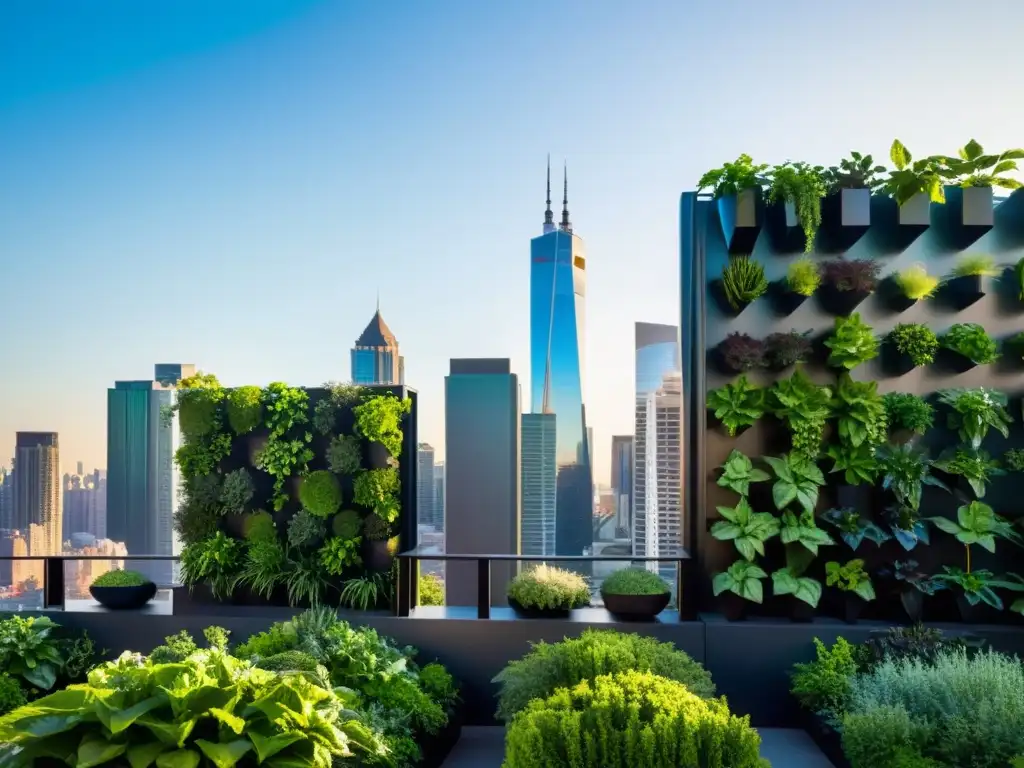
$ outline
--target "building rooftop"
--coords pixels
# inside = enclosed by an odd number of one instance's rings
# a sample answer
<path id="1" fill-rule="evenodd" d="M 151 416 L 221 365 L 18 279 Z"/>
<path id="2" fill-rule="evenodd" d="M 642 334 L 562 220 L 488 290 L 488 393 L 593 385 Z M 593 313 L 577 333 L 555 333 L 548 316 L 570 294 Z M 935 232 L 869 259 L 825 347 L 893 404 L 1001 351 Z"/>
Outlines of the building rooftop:
<path id="1" fill-rule="evenodd" d="M 394 347 L 398 345 L 397 339 L 383 319 L 378 308 L 371 320 L 355 343 L 355 347 Z"/>

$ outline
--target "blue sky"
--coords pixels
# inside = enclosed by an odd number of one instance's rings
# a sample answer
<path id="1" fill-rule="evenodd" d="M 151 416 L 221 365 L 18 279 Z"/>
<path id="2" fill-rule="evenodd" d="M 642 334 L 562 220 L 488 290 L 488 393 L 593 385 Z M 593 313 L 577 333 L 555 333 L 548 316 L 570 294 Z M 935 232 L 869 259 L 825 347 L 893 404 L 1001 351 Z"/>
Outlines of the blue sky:
<path id="1" fill-rule="evenodd" d="M 830 164 L 853 148 L 883 156 L 897 134 L 916 153 L 952 152 L 973 136 L 993 151 L 1024 145 L 1024 49 L 1018 44 L 1024 10 L 1011 0 L 974 3 L 868 0 L 858 3 L 647 0 L 487 3 L 469 0 L 362 2 L 243 1 L 5 0 L 0 6 L 0 341 L 0 456 L 10 453 L 16 429 L 59 430 L 64 467 L 105 465 L 105 390 L 115 379 L 147 378 L 154 362 L 193 362 L 230 385 L 280 380 L 309 385 L 349 375 L 348 349 L 373 312 L 375 294 L 406 355 L 407 381 L 422 392 L 421 437 L 442 447 L 444 378 L 450 356 L 509 356 L 528 391 L 529 239 L 541 231 L 545 155 L 569 161 L 571 217 L 588 251 L 586 407 L 596 432 L 596 479 L 607 479 L 611 434 L 632 431 L 633 321 L 677 322 L 678 198 L 705 170 L 746 151 L 765 163 L 795 158 Z"/>

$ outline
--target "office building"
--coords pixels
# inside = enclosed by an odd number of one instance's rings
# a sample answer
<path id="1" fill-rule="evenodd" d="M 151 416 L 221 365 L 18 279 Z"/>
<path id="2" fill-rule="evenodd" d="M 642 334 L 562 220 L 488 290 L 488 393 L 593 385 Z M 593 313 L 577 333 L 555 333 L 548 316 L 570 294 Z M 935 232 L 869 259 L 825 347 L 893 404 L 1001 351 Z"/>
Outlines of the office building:
<path id="1" fill-rule="evenodd" d="M 0 466 L 0 530 L 8 530 L 12 528 L 13 522 L 13 487 L 14 475 L 13 471 Z"/>
<path id="2" fill-rule="evenodd" d="M 435 511 L 434 448 L 426 443 L 419 443 L 417 449 L 417 518 L 418 524 L 433 527 L 439 527 Z"/>
<path id="3" fill-rule="evenodd" d="M 63 475 L 62 485 L 63 491 L 63 530 L 62 539 L 65 543 L 75 534 L 88 534 L 98 539 L 106 539 L 106 471 L 96 469 L 89 474 L 84 474 L 82 462 L 78 462 L 76 474 L 67 473 Z"/>
<path id="4" fill-rule="evenodd" d="M 634 439 L 632 435 L 619 435 L 612 437 L 611 460 L 611 492 L 614 498 L 613 507 L 616 529 L 620 532 L 625 531 L 627 536 L 631 528 L 632 514 L 633 466 L 633 451 Z"/>
<path id="5" fill-rule="evenodd" d="M 552 556 L 556 554 L 556 416 L 552 414 L 533 414 L 522 414 L 521 430 L 522 514 L 521 537 L 523 555 Z"/>
<path id="6" fill-rule="evenodd" d="M 13 489 L 13 515 L 11 528 L 29 536 L 28 543 L 29 555 L 53 555 L 61 553 L 62 533 L 62 500 L 58 434 L 51 432 L 17 432 L 16 437 L 15 473 Z"/>
<path id="7" fill-rule="evenodd" d="M 671 373 L 666 375 L 662 386 L 647 396 L 645 456 L 643 551 L 650 556 L 673 556 L 682 547 L 681 458 L 681 373 Z M 648 564 L 651 570 L 657 569 L 668 579 L 675 573 L 675 564 L 670 562 Z"/>
<path id="8" fill-rule="evenodd" d="M 436 462 L 434 466 L 434 507 L 437 531 L 443 531 L 445 527 L 445 487 L 446 479 L 444 462 Z"/>
<path id="9" fill-rule="evenodd" d="M 404 385 L 404 358 L 400 356 L 398 341 L 383 319 L 378 305 L 375 313 L 351 350 L 351 371 L 352 383 L 360 385 Z"/>
<path id="10" fill-rule="evenodd" d="M 656 454 L 657 445 L 651 443 L 652 435 L 657 436 L 658 424 L 649 425 L 650 397 L 662 388 L 667 377 L 681 371 L 677 326 L 647 323 L 635 323 L 635 413 L 633 459 L 633 478 L 631 535 L 635 556 L 654 555 L 649 550 L 649 544 L 657 534 L 657 524 L 648 525 L 647 508 L 649 501 L 658 495 L 659 489 L 648 489 L 648 470 L 659 466 Z M 652 464 L 648 459 L 648 449 L 652 452 Z M 678 414 L 674 421 L 680 422 Z"/>
<path id="11" fill-rule="evenodd" d="M 448 554 L 520 554 L 520 393 L 518 377 L 512 372 L 509 359 L 451 359 L 449 375 L 445 378 L 445 549 Z M 446 565 L 446 605 L 475 605 L 477 601 L 477 563 L 452 561 Z M 507 584 L 515 569 L 512 564 L 498 562 L 491 565 L 491 604 L 505 606 Z"/>
<path id="12" fill-rule="evenodd" d="M 182 379 L 195 375 L 194 365 L 161 364 L 156 366 L 153 380 L 119 381 L 108 392 L 107 479 L 107 539 L 124 543 L 129 554 L 149 554 L 172 555 L 174 547 L 173 518 L 177 501 L 178 475 L 173 458 L 179 442 L 176 418 L 167 420 L 162 413 L 173 405 L 175 388 Z M 170 584 L 173 578 L 172 563 L 159 561 L 147 562 L 139 561 L 134 564 L 135 569 L 146 573 L 159 585 Z"/>
<path id="13" fill-rule="evenodd" d="M 556 226 L 551 208 L 550 161 L 548 165 L 547 204 L 542 234 L 531 241 L 530 316 L 530 359 L 531 363 L 530 410 L 533 414 L 553 414 L 556 418 L 556 553 L 562 555 L 580 555 L 593 543 L 593 482 L 584 399 L 584 345 L 586 277 L 586 259 L 583 241 L 572 229 L 567 205 L 567 173 L 564 180 L 562 221 Z"/>

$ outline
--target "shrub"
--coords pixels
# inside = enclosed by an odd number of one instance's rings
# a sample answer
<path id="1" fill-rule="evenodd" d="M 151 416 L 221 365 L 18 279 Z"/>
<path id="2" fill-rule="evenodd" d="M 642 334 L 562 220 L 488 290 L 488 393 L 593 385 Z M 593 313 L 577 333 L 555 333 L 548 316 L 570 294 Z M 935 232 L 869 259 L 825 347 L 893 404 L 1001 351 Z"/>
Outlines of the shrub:
<path id="1" fill-rule="evenodd" d="M 450 712 L 459 699 L 459 692 L 458 687 L 452 675 L 439 663 L 426 664 L 420 671 L 419 676 L 420 684 L 426 694 L 446 711 Z"/>
<path id="2" fill-rule="evenodd" d="M 224 478 L 221 492 L 222 514 L 240 514 L 246 511 L 253 497 L 255 489 L 249 472 L 244 467 L 227 474 Z"/>
<path id="3" fill-rule="evenodd" d="M 764 341 L 766 363 L 773 369 L 783 369 L 792 365 L 806 361 L 812 352 L 812 345 L 807 333 L 801 333 L 794 330 L 789 332 L 778 332 L 770 334 Z"/>
<path id="4" fill-rule="evenodd" d="M 419 605 L 424 606 L 442 606 L 445 602 L 445 597 L 444 586 L 440 579 L 434 574 L 420 574 L 418 590 Z"/>
<path id="5" fill-rule="evenodd" d="M 227 395 L 227 410 L 228 422 L 234 432 L 238 435 L 244 435 L 252 431 L 262 423 L 262 390 L 258 387 L 249 385 L 230 390 Z"/>
<path id="6" fill-rule="evenodd" d="M 827 261 L 821 264 L 820 269 L 822 281 L 841 292 L 872 292 L 876 289 L 880 267 L 878 262 L 868 259 L 857 259 L 849 260 L 840 258 Z"/>
<path id="7" fill-rule="evenodd" d="M 331 526 L 334 536 L 344 539 L 351 539 L 360 535 L 363 523 L 362 519 L 358 512 L 351 510 L 343 510 L 332 518 Z"/>
<path id="8" fill-rule="evenodd" d="M 343 574 L 347 569 L 363 564 L 360 552 L 361 539 L 359 537 L 344 539 L 337 537 L 331 537 L 325 541 L 318 554 L 321 567 L 328 574 L 337 576 Z"/>
<path id="9" fill-rule="evenodd" d="M 258 668 L 276 672 L 296 671 L 309 672 L 316 672 L 319 665 L 318 661 L 311 655 L 297 650 L 288 650 L 266 657 L 260 658 L 256 664 Z"/>
<path id="10" fill-rule="evenodd" d="M 333 472 L 342 475 L 353 475 L 362 467 L 362 446 L 358 438 L 353 436 L 339 435 L 332 438 L 326 453 L 326 458 L 329 469 Z"/>
<path id="11" fill-rule="evenodd" d="M 722 283 L 726 298 L 730 306 L 737 311 L 766 293 L 768 284 L 763 266 L 748 255 L 730 256 L 729 262 L 723 271 Z"/>
<path id="12" fill-rule="evenodd" d="M 827 648 L 820 639 L 814 638 L 817 657 L 815 661 L 795 664 L 792 676 L 791 691 L 804 708 L 828 718 L 841 714 L 845 709 L 853 678 L 857 673 L 856 648 L 843 637 L 838 637 L 831 649 Z"/>
<path id="13" fill-rule="evenodd" d="M 952 277 L 979 276 L 997 276 L 1000 272 L 995 260 L 992 256 L 985 254 L 963 254 L 951 272 Z"/>
<path id="14" fill-rule="evenodd" d="M 639 568 L 626 568 L 614 572 L 603 581 L 601 588 L 602 594 L 623 595 L 662 595 L 670 592 L 669 587 L 661 577 L 645 569 Z"/>
<path id="15" fill-rule="evenodd" d="M 723 362 L 731 370 L 739 372 L 747 372 L 764 366 L 764 357 L 765 351 L 763 342 L 754 338 L 747 334 L 731 333 L 721 343 L 719 347 Z"/>
<path id="16" fill-rule="evenodd" d="M 893 278 L 903 295 L 914 301 L 931 297 L 937 289 L 939 284 L 939 278 L 929 275 L 924 265 L 920 264 L 915 264 L 910 267 L 897 273 Z"/>
<path id="17" fill-rule="evenodd" d="M 327 531 L 323 520 L 311 514 L 306 510 L 301 510 L 288 521 L 287 539 L 290 546 L 300 548 L 309 545 L 322 538 Z"/>
<path id="18" fill-rule="evenodd" d="M 793 262 L 787 270 L 787 284 L 789 289 L 796 294 L 807 297 L 811 296 L 817 289 L 821 282 L 821 275 L 817 266 L 808 258 L 804 257 Z"/>
<path id="19" fill-rule="evenodd" d="M 859 313 L 853 313 L 846 317 L 835 317 L 834 333 L 824 342 L 831 350 L 828 360 L 829 365 L 851 370 L 857 366 L 878 356 L 878 342 L 871 327 L 863 323 Z"/>
<path id="20" fill-rule="evenodd" d="M 118 569 L 110 571 L 100 575 L 93 581 L 91 586 L 100 587 L 130 587 L 141 586 L 150 583 L 150 579 L 144 575 L 135 571 Z"/>
<path id="21" fill-rule="evenodd" d="M 378 514 L 374 513 L 366 517 L 363 523 L 363 532 L 367 539 L 371 541 L 383 541 L 389 539 L 391 535 L 391 524 L 381 518 Z"/>
<path id="22" fill-rule="evenodd" d="M 411 411 L 411 399 L 401 399 L 390 394 L 368 397 L 359 405 L 353 409 L 357 433 L 368 440 L 382 444 L 392 456 L 398 456 L 402 451 L 403 433 L 401 427 L 402 418 Z"/>
<path id="23" fill-rule="evenodd" d="M 574 572 L 542 564 L 523 572 L 512 580 L 508 588 L 508 597 L 524 608 L 539 609 L 566 610 L 589 605 L 590 593 L 585 578 Z"/>
<path id="24" fill-rule="evenodd" d="M 354 485 L 354 503 L 372 510 L 383 512 L 389 516 L 388 522 L 392 522 L 397 517 L 398 511 L 396 499 L 401 489 L 400 477 L 396 468 L 390 468 L 368 470 L 357 474 Z"/>
<path id="25" fill-rule="evenodd" d="M 1024 449 L 1010 449 L 1004 455 L 1004 463 L 1008 470 L 1016 472 L 1024 471 Z"/>
<path id="26" fill-rule="evenodd" d="M 303 479 L 299 488 L 299 500 L 305 510 L 318 517 L 326 518 L 336 513 L 342 504 L 342 494 L 340 485 L 336 477 L 328 471 L 321 470 L 312 472 Z"/>
<path id="27" fill-rule="evenodd" d="M 919 396 L 909 393 L 894 393 L 886 393 L 883 398 L 886 414 L 886 418 L 890 428 L 901 428 L 923 435 L 934 424 L 934 409 L 929 403 Z"/>
<path id="28" fill-rule="evenodd" d="M 192 478 L 185 478 L 177 507 L 174 513 L 174 527 L 184 545 L 188 546 L 212 536 L 217 530 L 222 511 L 220 506 L 221 488 L 220 475 L 211 474 Z"/>
<path id="29" fill-rule="evenodd" d="M 214 375 L 198 373 L 193 376 L 185 378 L 179 383 L 176 395 L 176 407 L 178 414 L 180 431 L 187 441 L 195 441 L 217 431 L 220 427 L 220 416 L 218 408 L 224 397 L 224 391 Z"/>
<path id="30" fill-rule="evenodd" d="M 264 510 L 259 510 L 246 516 L 244 520 L 243 528 L 244 536 L 249 542 L 277 541 L 277 532 L 275 523 L 273 518 L 270 514 Z"/>
<path id="31" fill-rule="evenodd" d="M 0 716 L 26 704 L 27 700 L 23 691 L 18 681 L 5 672 L 0 672 Z"/>
<path id="32" fill-rule="evenodd" d="M 981 325 L 974 323 L 959 323 L 952 326 L 939 340 L 942 346 L 955 352 L 967 358 L 977 364 L 988 364 L 996 361 L 1000 355 L 995 341 L 989 337 L 985 330 Z"/>
<path id="33" fill-rule="evenodd" d="M 703 768 L 766 768 L 769 764 L 759 756 L 760 736 L 749 726 L 749 718 L 732 716 L 724 699 L 702 699 L 677 682 L 658 677 L 648 672 L 628 671 L 580 682 L 575 688 L 559 690 L 547 699 L 534 701 L 511 721 L 507 731 L 505 768 L 543 768 L 553 766 L 620 768 L 639 766 L 646 768 L 677 768 L 682 765 Z"/>
<path id="34" fill-rule="evenodd" d="M 580 636 L 553 644 L 542 642 L 534 644 L 530 652 L 521 659 L 512 661 L 493 681 L 500 685 L 497 718 L 507 722 L 532 700 L 546 698 L 560 688 L 571 688 L 580 682 L 594 677 L 632 670 L 646 672 L 683 684 L 695 695 L 706 698 L 714 696 L 715 688 L 710 675 L 704 667 L 671 643 L 658 641 L 649 637 L 604 630 L 586 629 Z"/>
<path id="35" fill-rule="evenodd" d="M 938 340 L 934 332 L 924 324 L 898 324 L 889 332 L 888 339 L 900 353 L 908 356 L 915 366 L 924 366 L 932 363 L 939 346 Z"/>

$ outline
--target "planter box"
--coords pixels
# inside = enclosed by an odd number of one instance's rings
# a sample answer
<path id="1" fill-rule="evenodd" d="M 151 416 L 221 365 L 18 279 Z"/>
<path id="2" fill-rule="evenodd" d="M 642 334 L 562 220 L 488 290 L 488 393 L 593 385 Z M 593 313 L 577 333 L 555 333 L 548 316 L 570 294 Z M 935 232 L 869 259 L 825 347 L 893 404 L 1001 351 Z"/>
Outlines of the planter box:
<path id="1" fill-rule="evenodd" d="M 715 201 L 724 238 L 730 254 L 747 254 L 753 251 L 762 227 L 764 206 L 761 189 L 748 189 L 735 196 L 720 197 Z"/>
<path id="2" fill-rule="evenodd" d="M 830 284 L 820 286 L 818 293 L 820 305 L 827 312 L 834 315 L 849 315 L 870 295 L 870 291 L 840 291 L 834 286 Z"/>
<path id="3" fill-rule="evenodd" d="M 777 314 L 784 316 L 790 315 L 798 309 L 809 297 L 794 292 L 789 288 L 787 280 L 784 278 L 769 284 L 768 296 Z"/>
<path id="4" fill-rule="evenodd" d="M 930 226 L 931 201 L 929 195 L 923 193 L 919 193 L 899 207 L 898 222 L 901 228 L 911 228 L 919 234 Z"/>
<path id="5" fill-rule="evenodd" d="M 844 595 L 843 608 L 843 619 L 846 623 L 853 624 L 857 623 L 863 611 L 867 604 L 862 598 L 852 593 L 848 593 Z"/>
<path id="6" fill-rule="evenodd" d="M 820 239 L 829 251 L 846 251 L 867 232 L 871 225 L 871 192 L 867 189 L 842 189 L 838 193 L 829 195 L 822 199 L 822 222 Z"/>
<path id="7" fill-rule="evenodd" d="M 910 356 L 900 352 L 895 343 L 885 339 L 881 346 L 881 362 L 884 373 L 894 376 L 901 376 L 906 374 L 913 370 L 916 366 Z"/>
<path id="8" fill-rule="evenodd" d="M 964 373 L 976 367 L 977 363 L 955 351 L 942 347 L 940 347 L 936 356 L 936 361 L 939 365 L 939 367 L 951 372 L 958 373 Z"/>
<path id="9" fill-rule="evenodd" d="M 724 617 L 731 622 L 746 620 L 747 605 L 747 601 L 732 592 L 723 592 L 717 599 L 721 611 Z"/>
<path id="10" fill-rule="evenodd" d="M 950 304 L 958 309 L 963 309 L 973 304 L 992 291 L 994 277 L 986 275 L 967 275 L 949 279 L 942 287 L 944 293 Z"/>
<path id="11" fill-rule="evenodd" d="M 528 608 L 524 607 L 511 597 L 508 597 L 508 602 L 510 606 L 519 617 L 529 619 L 542 619 L 551 618 L 564 619 L 569 617 L 571 613 L 571 609 Z"/>
<path id="12" fill-rule="evenodd" d="M 812 740 L 825 755 L 835 768 L 850 768 L 850 764 L 843 751 L 841 735 L 819 715 L 801 709 L 801 723 Z"/>
<path id="13" fill-rule="evenodd" d="M 797 216 L 794 203 L 785 202 L 772 204 L 767 207 L 766 216 L 769 235 L 774 249 L 777 253 L 788 253 L 801 252 L 805 250 L 806 238 L 802 227 Z"/>
<path id="14" fill-rule="evenodd" d="M 742 304 L 738 308 L 734 308 L 729 302 L 725 292 L 724 283 L 720 278 L 712 281 L 710 288 L 712 295 L 722 312 L 731 317 L 738 317 L 750 303 Z"/>
<path id="15" fill-rule="evenodd" d="M 634 595 L 606 594 L 602 591 L 602 597 L 607 611 L 617 618 L 628 621 L 648 621 L 652 620 L 667 607 L 670 601 L 670 593 L 647 595 Z"/>
<path id="16" fill-rule="evenodd" d="M 422 760 L 419 764 L 419 768 L 441 768 L 445 761 L 460 739 L 465 719 L 465 712 L 461 707 L 450 715 L 447 725 L 438 734 L 427 734 L 419 735 L 416 740 L 422 751 Z"/>
<path id="17" fill-rule="evenodd" d="M 895 276 L 890 276 L 882 281 L 879 287 L 886 306 L 893 311 L 899 313 L 906 311 L 915 305 L 917 301 L 906 296 L 896 280 Z"/>

